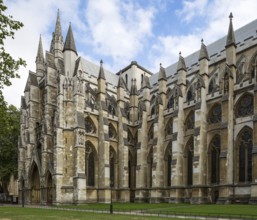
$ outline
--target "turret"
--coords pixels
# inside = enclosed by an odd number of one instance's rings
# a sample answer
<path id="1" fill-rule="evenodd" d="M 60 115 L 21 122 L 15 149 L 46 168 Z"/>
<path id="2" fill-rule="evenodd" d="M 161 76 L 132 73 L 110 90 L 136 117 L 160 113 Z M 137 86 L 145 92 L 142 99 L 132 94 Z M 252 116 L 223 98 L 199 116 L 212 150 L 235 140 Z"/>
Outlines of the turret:
<path id="1" fill-rule="evenodd" d="M 100 101 L 105 101 L 106 86 L 106 82 L 103 66 L 103 62 L 101 59 L 100 64 L 100 66 L 99 73 L 97 81 L 98 81 L 98 89 L 99 97 L 99 101 L 102 100 Z"/>
<path id="2" fill-rule="evenodd" d="M 166 85 L 167 81 L 165 69 L 163 68 L 161 64 L 160 63 L 159 77 L 158 75 L 159 89 L 159 93 L 162 99 L 162 102 L 165 107 L 166 105 L 165 103 L 166 99 L 166 89 L 167 91 Z"/>
<path id="3" fill-rule="evenodd" d="M 64 56 L 65 70 L 65 74 L 69 76 L 70 77 L 72 77 L 74 72 L 75 66 L 75 62 L 77 58 L 77 52 L 73 35 L 71 24 L 70 23 L 69 27 L 65 42 L 63 50 Z"/>
<path id="4" fill-rule="evenodd" d="M 179 87 L 180 85 L 183 96 L 185 92 L 183 88 L 181 88 L 186 86 L 186 71 L 187 71 L 185 62 L 184 57 L 181 56 L 181 51 L 179 54 L 179 59 L 177 67 L 178 80 L 177 83 Z"/>
<path id="5" fill-rule="evenodd" d="M 230 21 L 229 26 L 227 37 L 226 44 L 226 57 L 227 63 L 229 67 L 233 66 L 236 67 L 236 44 L 234 31 L 232 22 L 233 16 L 231 12 L 229 16 Z"/>
<path id="6" fill-rule="evenodd" d="M 118 80 L 117 91 L 117 101 L 120 102 L 120 101 L 123 102 L 124 100 L 124 96 L 125 86 L 124 81 L 121 75 L 120 75 Z"/>
<path id="7" fill-rule="evenodd" d="M 38 80 L 42 77 L 43 77 L 44 73 L 44 60 L 45 62 L 44 58 L 43 49 L 41 36 L 40 34 L 40 37 L 39 41 L 37 54 L 36 59 L 36 72 Z"/>
<path id="8" fill-rule="evenodd" d="M 203 42 L 203 38 L 201 41 L 201 47 L 199 55 L 199 60 L 198 58 L 200 65 L 200 74 L 202 77 L 205 83 L 205 87 L 207 87 L 208 73 L 209 57 L 206 45 Z"/>

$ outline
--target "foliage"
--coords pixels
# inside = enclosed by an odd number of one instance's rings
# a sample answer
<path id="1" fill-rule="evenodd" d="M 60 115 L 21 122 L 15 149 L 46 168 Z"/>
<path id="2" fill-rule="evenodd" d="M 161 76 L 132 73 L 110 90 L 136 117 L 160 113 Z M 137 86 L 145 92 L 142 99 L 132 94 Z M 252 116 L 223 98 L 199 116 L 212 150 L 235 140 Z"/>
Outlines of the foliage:
<path id="1" fill-rule="evenodd" d="M 12 16 L 5 15 L 4 12 L 6 11 L 7 7 L 3 4 L 3 0 L 0 0 L 0 103 L 4 102 L 3 101 L 3 97 L 2 90 L 4 86 L 10 86 L 11 84 L 11 79 L 14 78 L 18 78 L 19 74 L 17 72 L 20 66 L 25 66 L 26 64 L 24 60 L 20 58 L 19 57 L 16 61 L 5 49 L 5 45 L 4 44 L 6 39 L 9 38 L 15 39 L 14 38 L 15 31 L 19 30 L 23 25 L 24 24 L 20 22 L 15 20 L 14 21 Z"/>
<path id="2" fill-rule="evenodd" d="M 12 105 L 8 106 L 4 104 L 0 106 L 0 179 L 2 183 L 5 192 L 8 181 L 12 173 L 16 178 L 17 176 L 18 153 L 18 139 L 20 131 L 20 126 L 19 128 L 20 120 L 20 113 L 18 109 L 14 106 Z"/>

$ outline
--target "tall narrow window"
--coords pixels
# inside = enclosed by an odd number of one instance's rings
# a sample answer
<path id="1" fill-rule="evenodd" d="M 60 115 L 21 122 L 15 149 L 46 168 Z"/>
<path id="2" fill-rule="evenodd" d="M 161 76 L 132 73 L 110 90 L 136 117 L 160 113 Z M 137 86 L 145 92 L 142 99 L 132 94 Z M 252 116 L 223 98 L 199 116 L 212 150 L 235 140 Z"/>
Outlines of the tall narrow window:
<path id="1" fill-rule="evenodd" d="M 171 168 L 172 158 L 171 154 L 168 155 L 167 166 L 167 186 L 171 186 Z"/>
<path id="2" fill-rule="evenodd" d="M 239 171 L 239 182 L 251 182 L 252 180 L 252 130 L 246 128 L 241 134 L 239 138 L 238 155 L 238 159 L 239 167 L 238 165 Z"/>
<path id="3" fill-rule="evenodd" d="M 220 147 L 220 136 L 216 135 L 218 136 L 215 136 L 211 143 L 210 149 L 211 151 L 211 183 L 215 184 L 219 183 L 219 165 Z"/>
<path id="4" fill-rule="evenodd" d="M 92 151 L 89 155 L 88 160 L 88 186 L 94 186 L 95 184 L 94 178 L 95 176 L 95 171 L 94 158 L 94 154 Z"/>
<path id="5" fill-rule="evenodd" d="M 128 85 L 128 75 L 126 73 L 125 78 L 126 85 Z"/>

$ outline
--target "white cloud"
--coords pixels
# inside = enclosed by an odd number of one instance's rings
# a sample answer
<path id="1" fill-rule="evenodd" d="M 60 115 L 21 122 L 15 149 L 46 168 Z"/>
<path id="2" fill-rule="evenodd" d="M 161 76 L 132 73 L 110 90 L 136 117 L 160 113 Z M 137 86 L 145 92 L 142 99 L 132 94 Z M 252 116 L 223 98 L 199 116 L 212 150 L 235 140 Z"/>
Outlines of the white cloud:
<path id="1" fill-rule="evenodd" d="M 141 8 L 132 2 L 113 0 L 102 0 L 96 1 L 90 0 L 86 12 L 86 16 L 92 36 L 92 42 L 97 52 L 103 55 L 112 57 L 114 62 L 120 65 L 125 65 L 135 57 L 139 51 L 141 51 L 143 47 L 145 38 L 146 38 L 152 34 L 152 21 L 154 13 L 154 8 Z"/>
<path id="2" fill-rule="evenodd" d="M 208 3 L 208 0 L 185 0 L 181 3 L 183 4 L 183 8 L 181 10 L 177 10 L 176 13 L 180 16 L 182 20 L 187 21 L 187 22 L 192 20 L 194 17 L 199 16 L 205 14 L 205 9 Z"/>

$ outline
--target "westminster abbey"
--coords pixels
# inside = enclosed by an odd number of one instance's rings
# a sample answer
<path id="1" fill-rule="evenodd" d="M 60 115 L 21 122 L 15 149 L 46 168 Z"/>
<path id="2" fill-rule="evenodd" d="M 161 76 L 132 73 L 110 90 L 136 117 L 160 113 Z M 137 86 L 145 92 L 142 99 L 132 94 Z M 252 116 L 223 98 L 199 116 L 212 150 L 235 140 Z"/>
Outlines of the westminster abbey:
<path id="1" fill-rule="evenodd" d="M 19 198 L 27 204 L 76 204 L 96 202 L 109 203 L 111 199 L 118 202 L 146 202 L 155 203 L 162 202 L 177 203 L 181 202 L 196 203 L 257 203 L 257 103 L 257 36 L 257 19 L 234 32 L 232 14 L 228 18 L 228 35 L 207 46 L 199 38 L 199 50 L 185 58 L 179 53 L 178 62 L 165 68 L 160 65 L 159 72 L 154 74 L 134 61 L 115 74 L 106 70 L 102 61 L 98 65 L 78 56 L 71 25 L 63 42 L 59 12 L 49 51 L 44 53 L 40 37 L 36 59 L 36 70 L 29 72 L 24 94 L 21 98 L 21 131 L 19 145 Z"/>

